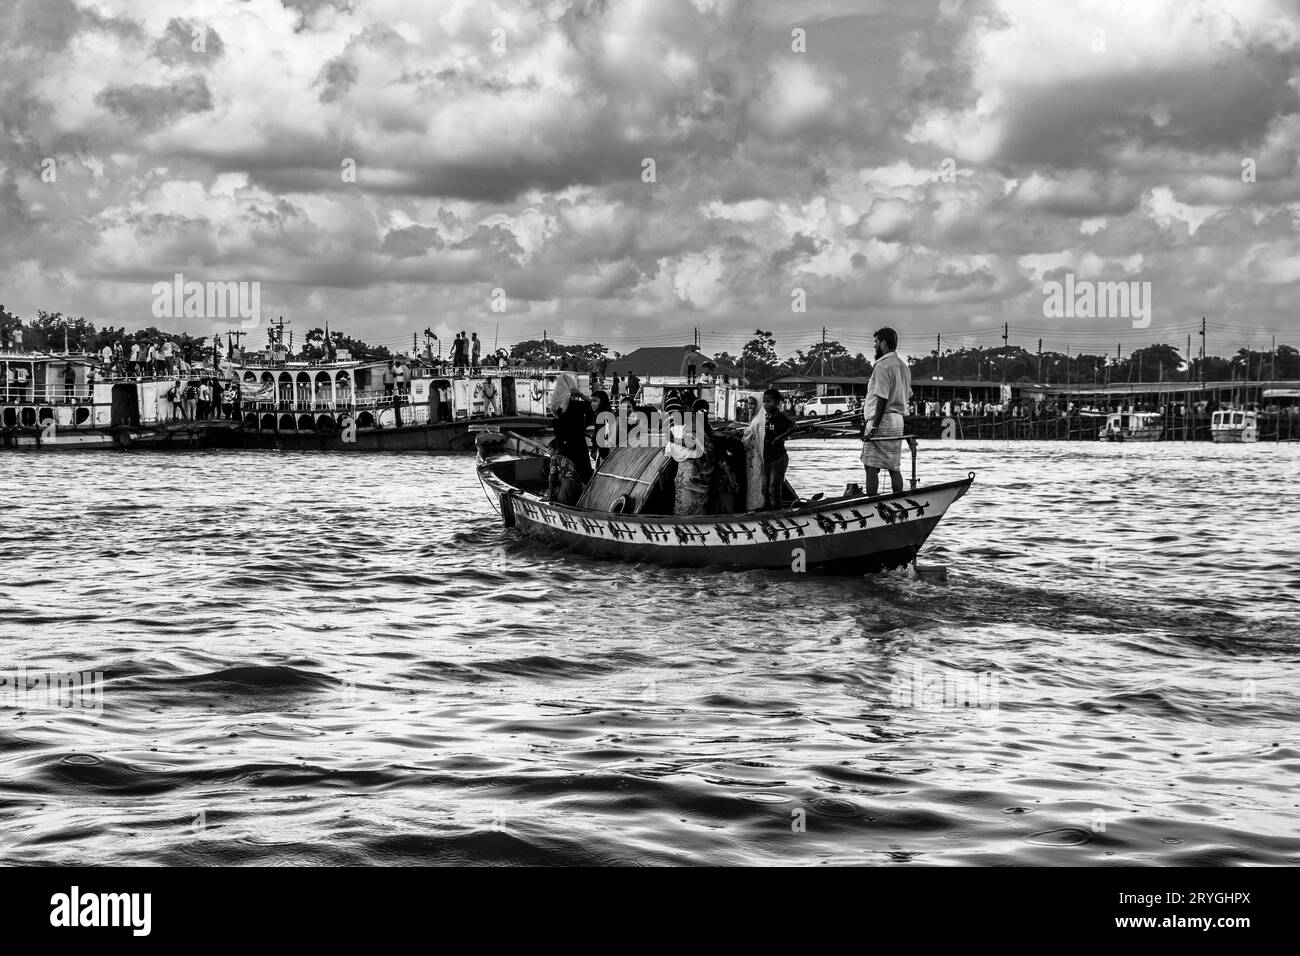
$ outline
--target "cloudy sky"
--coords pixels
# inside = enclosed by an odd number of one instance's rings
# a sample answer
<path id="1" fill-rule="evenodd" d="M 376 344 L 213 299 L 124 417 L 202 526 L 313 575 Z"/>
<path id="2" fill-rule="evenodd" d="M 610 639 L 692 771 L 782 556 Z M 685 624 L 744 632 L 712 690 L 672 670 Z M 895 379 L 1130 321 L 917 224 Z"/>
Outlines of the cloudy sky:
<path id="1" fill-rule="evenodd" d="M 783 355 L 828 333 L 856 350 L 869 350 L 871 330 L 888 322 L 902 331 L 904 352 L 999 342 L 1004 321 L 1015 344 L 1100 351 L 1164 341 L 1178 344 L 1207 315 L 1212 353 L 1300 339 L 1300 5 L 1293 0 L 753 0 L 185 0 L 0 0 L 0 303 L 26 317 L 39 308 L 83 314 L 97 322 L 206 331 L 210 321 L 152 317 L 153 284 L 181 272 L 187 280 L 260 282 L 263 307 L 303 331 L 324 321 L 373 342 L 409 341 L 412 330 L 477 330 L 491 345 L 549 334 L 563 342 L 599 340 L 620 350 L 689 341 L 698 326 L 706 351 L 736 350 L 758 327 L 775 331 Z M 1084 281 L 1150 281 L 1151 325 L 1138 330 L 1128 318 L 1045 317 L 1043 284 L 1069 273 Z"/>

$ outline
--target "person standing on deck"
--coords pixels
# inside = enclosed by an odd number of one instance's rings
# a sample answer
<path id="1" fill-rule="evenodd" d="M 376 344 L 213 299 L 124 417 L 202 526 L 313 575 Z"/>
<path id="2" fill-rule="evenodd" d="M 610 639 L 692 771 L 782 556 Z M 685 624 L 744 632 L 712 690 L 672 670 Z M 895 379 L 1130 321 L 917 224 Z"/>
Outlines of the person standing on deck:
<path id="1" fill-rule="evenodd" d="M 784 504 L 785 478 L 789 461 L 785 446 L 785 440 L 796 424 L 780 410 L 782 399 L 780 391 L 769 387 L 763 394 L 764 418 L 763 447 L 763 473 L 764 509 L 779 510 Z"/>
<path id="2" fill-rule="evenodd" d="M 627 388 L 626 395 L 635 402 L 639 402 L 640 398 L 639 394 L 640 390 L 640 380 L 635 372 L 630 372 L 626 378 Z"/>
<path id="3" fill-rule="evenodd" d="M 617 406 L 620 401 L 620 378 L 617 373 L 612 376 L 610 392 L 611 404 Z"/>
<path id="4" fill-rule="evenodd" d="M 482 395 L 484 402 L 484 415 L 488 417 L 498 416 L 499 412 L 497 405 L 497 391 L 492 378 L 484 378 L 482 389 Z"/>
<path id="5" fill-rule="evenodd" d="M 604 390 L 594 390 L 591 396 L 594 416 L 598 420 L 592 436 L 592 451 L 597 471 L 605 460 L 611 454 L 614 437 L 610 432 L 607 417 L 603 424 L 600 420 L 600 416 L 605 413 L 614 414 L 614 408 L 610 396 Z"/>
<path id="6" fill-rule="evenodd" d="M 670 426 L 668 439 L 665 445 L 665 455 L 677 462 L 675 481 L 674 515 L 698 515 L 707 513 L 711 495 L 715 470 L 713 438 L 708 421 L 708 407 L 706 402 L 697 402 L 692 406 L 688 418 L 681 424 Z M 671 402 L 665 406 L 665 411 L 671 411 L 673 407 Z"/>
<path id="7" fill-rule="evenodd" d="M 471 334 L 471 339 L 470 343 L 471 351 L 471 368 L 472 374 L 478 375 L 480 366 L 481 344 L 476 332 Z"/>
<path id="8" fill-rule="evenodd" d="M 584 485 L 591 480 L 593 472 L 587 436 L 587 428 L 595 422 L 595 416 L 590 399 L 579 391 L 577 378 L 574 373 L 566 371 L 560 373 L 553 388 L 548 408 L 555 418 L 554 429 L 557 453 L 571 460 L 578 478 Z"/>
<path id="9" fill-rule="evenodd" d="M 892 328 L 884 327 L 874 333 L 876 362 L 872 370 L 864 412 L 862 463 L 865 469 L 866 492 L 869 497 L 879 493 L 879 470 L 884 467 L 889 473 L 893 493 L 903 492 L 903 480 L 900 468 L 902 437 L 904 430 L 903 413 L 911 393 L 910 369 L 897 353 L 897 334 Z M 868 439 L 895 438 L 898 440 L 874 441 Z"/>
<path id="10" fill-rule="evenodd" d="M 763 507 L 765 498 L 764 489 L 764 463 L 763 459 L 765 426 L 765 412 L 751 397 L 750 402 L 750 417 L 742 439 L 746 451 L 745 462 L 745 511 L 757 511 Z"/>

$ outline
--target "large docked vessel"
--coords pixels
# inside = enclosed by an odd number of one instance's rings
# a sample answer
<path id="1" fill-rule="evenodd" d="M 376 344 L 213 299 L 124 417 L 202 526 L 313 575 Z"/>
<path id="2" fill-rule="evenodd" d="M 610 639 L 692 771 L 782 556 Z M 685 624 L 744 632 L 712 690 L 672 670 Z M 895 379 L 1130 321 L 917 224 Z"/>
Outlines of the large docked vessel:
<path id="1" fill-rule="evenodd" d="M 505 367 L 483 368 L 472 374 L 446 374 L 439 366 L 403 358 L 392 360 L 356 360 L 344 358 L 330 362 L 279 361 L 256 358 L 231 367 L 227 373 L 239 383 L 239 427 L 214 434 L 213 443 L 225 447 L 266 447 L 345 450 L 472 450 L 471 422 L 533 431 L 546 425 L 546 403 L 557 372 Z"/>
<path id="2" fill-rule="evenodd" d="M 511 366 L 452 369 L 435 360 L 403 356 L 386 359 L 354 359 L 342 353 L 332 361 L 296 361 L 274 348 L 210 365 L 131 365 L 129 376 L 94 354 L 29 352 L 1 353 L 0 446 L 48 450 L 144 447 L 268 447 L 311 450 L 458 451 L 474 449 L 471 426 L 487 425 L 535 434 L 550 428 L 548 401 L 560 370 Z M 734 420 L 739 392 L 734 385 L 707 380 L 689 383 L 694 395 L 709 402 L 715 418 Z M 638 400 L 659 403 L 667 389 L 686 385 L 671 378 L 645 384 Z M 207 408 L 185 399 L 204 384 L 216 393 Z"/>
<path id="3" fill-rule="evenodd" d="M 104 375 L 98 358 L 79 353 L 57 355 L 45 352 L 25 351 L 0 354 L 3 391 L 0 395 L 0 447 L 57 450 L 132 447 L 191 447 L 206 440 L 216 422 L 185 420 L 180 403 L 170 399 L 176 376 L 146 374 L 130 378 L 115 378 Z"/>

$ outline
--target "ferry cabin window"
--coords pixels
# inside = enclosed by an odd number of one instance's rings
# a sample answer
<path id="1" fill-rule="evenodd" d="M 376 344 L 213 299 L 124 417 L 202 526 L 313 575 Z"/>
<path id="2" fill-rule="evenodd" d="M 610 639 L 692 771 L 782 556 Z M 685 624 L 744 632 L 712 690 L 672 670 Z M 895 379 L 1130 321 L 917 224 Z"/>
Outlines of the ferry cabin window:
<path id="1" fill-rule="evenodd" d="M 355 372 L 355 385 L 358 390 L 367 390 L 371 388 L 371 371 L 367 369 L 357 369 Z"/>

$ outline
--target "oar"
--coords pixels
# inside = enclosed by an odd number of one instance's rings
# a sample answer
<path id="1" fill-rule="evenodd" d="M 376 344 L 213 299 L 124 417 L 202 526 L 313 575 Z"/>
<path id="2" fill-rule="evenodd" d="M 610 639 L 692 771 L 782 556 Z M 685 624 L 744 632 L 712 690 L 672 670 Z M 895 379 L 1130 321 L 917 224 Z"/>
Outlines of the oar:
<path id="1" fill-rule="evenodd" d="M 512 431 L 507 431 L 504 434 L 514 440 L 548 457 L 554 454 L 554 450 L 548 446 Z"/>

